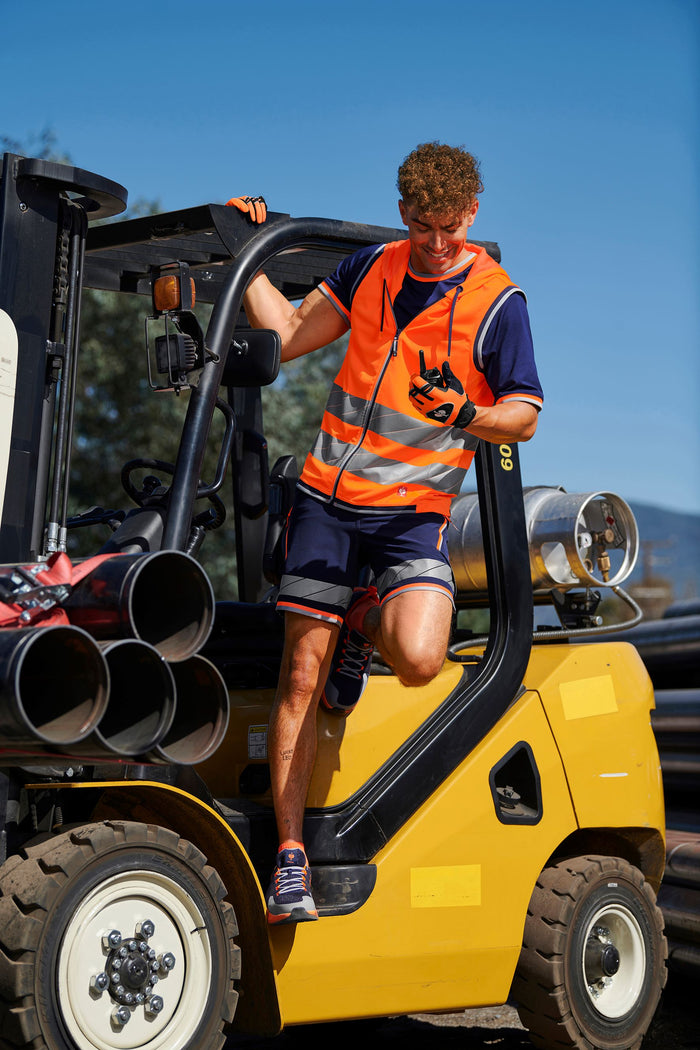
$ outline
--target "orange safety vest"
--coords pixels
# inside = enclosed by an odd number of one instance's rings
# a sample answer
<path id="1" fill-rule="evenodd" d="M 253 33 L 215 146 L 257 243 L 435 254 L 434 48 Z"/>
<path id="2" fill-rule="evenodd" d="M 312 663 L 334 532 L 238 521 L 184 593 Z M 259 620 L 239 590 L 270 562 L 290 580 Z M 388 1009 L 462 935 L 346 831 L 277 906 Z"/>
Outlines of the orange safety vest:
<path id="1" fill-rule="evenodd" d="M 413 406 L 408 396 L 411 375 L 419 371 L 419 350 L 423 350 L 427 368 L 440 367 L 449 356 L 453 372 L 460 378 L 470 399 L 480 405 L 494 405 L 495 397 L 475 363 L 475 340 L 494 305 L 494 314 L 509 292 L 518 292 L 505 271 L 480 246 L 467 245 L 476 256 L 465 281 L 417 315 L 403 330 L 397 330 L 392 304 L 402 286 L 410 257 L 410 240 L 388 243 L 354 292 L 351 313 L 351 335 L 344 361 L 331 390 L 318 436 L 304 464 L 299 487 L 326 502 L 354 509 L 379 512 L 403 510 L 435 511 L 448 517 L 451 501 L 458 493 L 479 441 L 465 430 L 428 420 Z"/>

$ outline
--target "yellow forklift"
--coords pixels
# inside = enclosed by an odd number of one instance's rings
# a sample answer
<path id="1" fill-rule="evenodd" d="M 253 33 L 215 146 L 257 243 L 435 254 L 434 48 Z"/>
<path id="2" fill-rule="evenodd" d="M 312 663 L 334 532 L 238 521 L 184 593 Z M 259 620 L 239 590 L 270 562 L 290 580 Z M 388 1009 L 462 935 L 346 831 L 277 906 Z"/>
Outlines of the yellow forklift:
<path id="1" fill-rule="evenodd" d="M 617 495 L 522 487 L 517 446 L 482 444 L 476 460 L 476 489 L 456 501 L 449 544 L 459 599 L 453 640 L 443 671 L 426 688 L 404 689 L 376 656 L 363 702 L 348 720 L 318 711 L 318 757 L 308 798 L 305 834 L 320 922 L 268 928 L 262 891 L 276 848 L 267 759 L 267 727 L 282 647 L 282 622 L 274 607 L 281 527 L 294 491 L 297 462 L 289 455 L 268 468 L 260 390 L 278 377 L 278 334 L 251 331 L 239 315 L 246 283 L 262 267 L 290 300 L 302 297 L 358 246 L 397 239 L 402 231 L 275 213 L 258 229 L 235 210 L 212 204 L 136 219 L 99 223 L 126 207 L 125 188 L 79 168 L 5 154 L 0 201 L 0 353 L 3 402 L 0 451 L 0 1046 L 14 1050 L 214 1050 L 240 1034 L 272 1037 L 287 1025 L 515 1003 L 536 1047 L 638 1049 L 665 984 L 667 947 L 656 897 L 664 869 L 664 815 L 659 760 L 651 725 L 653 686 L 633 646 L 608 640 L 597 607 L 605 587 L 629 602 L 619 585 L 633 568 L 638 542 L 634 517 Z M 129 512 L 93 507 L 72 520 L 67 514 L 83 287 L 147 296 L 149 380 L 188 399 L 175 464 L 141 454 L 122 471 Z M 227 510 L 223 486 L 230 471 L 238 569 L 238 600 L 219 600 L 197 555 Z M 106 526 L 109 538 L 88 557 L 69 557 L 70 531 L 88 521 Z M 201 477 L 214 414 L 224 423 L 213 482 Z M 535 631 L 533 610 L 547 607 L 556 620 Z M 214 306 L 205 332 L 195 312 L 195 301 Z M 146 468 L 160 475 L 134 480 Z"/>

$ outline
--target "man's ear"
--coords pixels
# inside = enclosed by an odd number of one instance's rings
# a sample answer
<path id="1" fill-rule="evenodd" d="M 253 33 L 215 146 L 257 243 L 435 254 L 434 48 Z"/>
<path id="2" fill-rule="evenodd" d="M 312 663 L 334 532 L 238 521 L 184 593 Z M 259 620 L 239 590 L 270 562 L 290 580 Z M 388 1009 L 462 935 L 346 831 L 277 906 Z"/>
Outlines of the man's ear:
<path id="1" fill-rule="evenodd" d="M 407 217 L 406 207 L 404 201 L 401 199 L 399 199 L 398 204 L 399 210 L 403 224 L 408 226 Z"/>
<path id="2" fill-rule="evenodd" d="M 479 207 L 479 200 L 475 198 L 475 199 L 469 210 L 469 226 L 472 225 L 476 217 Z"/>

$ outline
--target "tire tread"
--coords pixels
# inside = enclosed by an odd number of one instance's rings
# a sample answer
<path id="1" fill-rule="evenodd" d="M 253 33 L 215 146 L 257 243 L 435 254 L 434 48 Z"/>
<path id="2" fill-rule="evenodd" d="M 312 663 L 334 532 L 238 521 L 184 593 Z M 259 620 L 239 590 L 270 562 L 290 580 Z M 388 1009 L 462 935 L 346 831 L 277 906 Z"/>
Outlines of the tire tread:
<path id="1" fill-rule="evenodd" d="M 221 1004 L 221 1021 L 229 1025 L 234 1017 L 238 996 L 232 982 L 241 976 L 240 950 L 235 941 L 238 929 L 233 906 L 224 900 L 227 891 L 219 875 L 196 846 L 169 829 L 130 821 L 110 820 L 83 826 L 33 844 L 9 860 L 0 871 L 0 1048 L 31 1048 L 35 1050 L 56 1050 L 42 1033 L 34 992 L 35 957 L 48 914 L 68 882 L 94 858 L 126 846 L 156 848 L 176 857 L 202 879 L 221 914 L 227 953 L 227 970 L 231 978 Z M 207 1046 L 196 1050 L 220 1050 L 226 1037 L 220 1032 L 213 1035 Z"/>
<path id="2" fill-rule="evenodd" d="M 512 994 L 517 1003 L 520 1018 L 535 1046 L 547 1050 L 598 1050 L 580 1027 L 572 1011 L 566 986 L 565 953 L 572 914 L 582 895 L 608 875 L 622 877 L 634 886 L 647 902 L 665 963 L 666 952 L 662 915 L 656 904 L 654 894 L 640 870 L 621 858 L 590 855 L 566 859 L 543 870 L 538 879 L 528 908 L 521 952 L 512 987 Z M 640 1035 L 619 1050 L 639 1050 L 644 1033 Z M 664 964 L 658 988 L 659 995 L 665 983 L 666 973 Z"/>

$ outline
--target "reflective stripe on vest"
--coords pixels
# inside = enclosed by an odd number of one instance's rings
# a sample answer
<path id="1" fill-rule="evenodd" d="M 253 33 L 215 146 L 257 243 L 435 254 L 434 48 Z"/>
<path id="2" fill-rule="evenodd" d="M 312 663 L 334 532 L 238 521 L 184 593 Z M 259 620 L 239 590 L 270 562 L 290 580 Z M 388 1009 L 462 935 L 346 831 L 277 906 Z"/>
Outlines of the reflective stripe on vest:
<path id="1" fill-rule="evenodd" d="M 423 351 L 427 367 L 441 367 L 447 356 L 473 402 L 492 406 L 495 397 L 475 362 L 477 336 L 490 325 L 508 290 L 518 291 L 502 268 L 480 247 L 468 245 L 476 256 L 465 282 L 422 311 L 402 331 L 397 330 L 391 305 L 402 286 L 409 260 L 410 241 L 388 243 L 357 287 L 352 303 L 350 340 L 346 356 L 330 393 L 319 433 L 303 467 L 301 487 L 330 501 L 367 510 L 405 509 L 432 510 L 447 515 L 452 498 L 458 493 L 479 441 L 463 430 L 426 420 L 407 398 L 411 375 L 419 370 L 419 351 Z"/>

